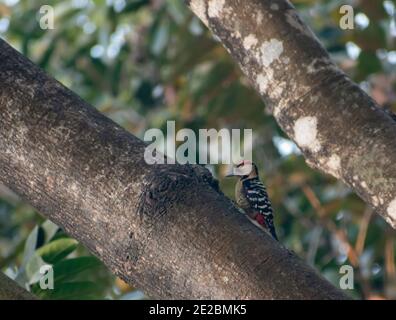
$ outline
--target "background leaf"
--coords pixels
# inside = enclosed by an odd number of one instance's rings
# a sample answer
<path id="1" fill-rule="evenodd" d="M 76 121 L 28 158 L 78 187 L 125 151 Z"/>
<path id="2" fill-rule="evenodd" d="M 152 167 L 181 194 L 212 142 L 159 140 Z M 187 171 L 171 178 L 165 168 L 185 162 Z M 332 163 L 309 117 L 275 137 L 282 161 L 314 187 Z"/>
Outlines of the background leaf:
<path id="1" fill-rule="evenodd" d="M 47 244 L 39 248 L 35 253 L 41 256 L 44 261 L 48 263 L 53 264 L 61 260 L 66 257 L 77 248 L 78 243 L 75 239 L 64 238 L 62 239 L 58 239 Z"/>

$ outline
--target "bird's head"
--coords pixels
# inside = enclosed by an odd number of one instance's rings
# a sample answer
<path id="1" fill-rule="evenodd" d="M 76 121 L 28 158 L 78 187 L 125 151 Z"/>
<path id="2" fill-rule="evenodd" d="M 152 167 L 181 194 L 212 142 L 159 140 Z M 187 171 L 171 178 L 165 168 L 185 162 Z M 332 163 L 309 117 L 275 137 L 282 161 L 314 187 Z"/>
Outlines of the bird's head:
<path id="1" fill-rule="evenodd" d="M 226 177 L 232 177 L 236 176 L 241 178 L 242 179 L 249 178 L 253 178 L 258 176 L 258 169 L 257 167 L 252 161 L 248 160 L 243 160 L 238 163 L 232 167 L 232 171 L 228 174 L 227 173 Z"/>

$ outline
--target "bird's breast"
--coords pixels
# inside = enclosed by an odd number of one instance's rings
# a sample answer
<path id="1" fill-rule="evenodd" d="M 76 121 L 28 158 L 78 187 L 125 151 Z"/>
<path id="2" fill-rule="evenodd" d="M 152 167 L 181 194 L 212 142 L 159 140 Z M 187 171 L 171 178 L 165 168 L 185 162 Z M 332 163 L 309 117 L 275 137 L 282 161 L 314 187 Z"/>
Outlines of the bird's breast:
<path id="1" fill-rule="evenodd" d="M 245 195 L 243 188 L 243 184 L 241 180 L 238 180 L 238 181 L 235 188 L 235 200 L 238 206 L 246 211 L 250 210 L 250 204 L 248 201 L 248 200 Z"/>

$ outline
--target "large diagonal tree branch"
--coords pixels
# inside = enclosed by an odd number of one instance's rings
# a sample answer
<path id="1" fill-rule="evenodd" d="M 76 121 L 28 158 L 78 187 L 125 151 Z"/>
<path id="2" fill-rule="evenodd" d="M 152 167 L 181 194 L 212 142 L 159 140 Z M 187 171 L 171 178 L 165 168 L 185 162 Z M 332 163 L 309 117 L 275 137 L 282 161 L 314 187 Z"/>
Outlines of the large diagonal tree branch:
<path id="1" fill-rule="evenodd" d="M 293 6 L 286 0 L 187 0 L 188 5 L 221 41 L 238 63 L 243 71 L 263 98 L 279 124 L 289 137 L 295 141 L 303 152 L 308 164 L 340 179 L 353 188 L 362 198 L 382 215 L 390 225 L 396 228 L 396 122 L 386 113 L 376 105 L 372 99 L 333 64 L 328 54 L 307 26 L 302 22 Z"/>
<path id="2" fill-rule="evenodd" d="M 249 298 L 344 299 L 344 295 L 291 253 L 247 221 L 220 191 L 209 172 L 200 166 L 162 165 L 148 165 L 144 159 L 145 144 L 101 114 L 59 83 L 52 79 L 0 39 L 0 180 L 34 206 L 44 215 L 56 223 L 72 236 L 79 240 L 117 275 L 142 289 L 151 297 L 164 298 Z"/>
<path id="3" fill-rule="evenodd" d="M 15 282 L 9 278 L 0 271 L 0 300 L 36 300 L 37 298 L 32 294 L 21 287 Z"/>

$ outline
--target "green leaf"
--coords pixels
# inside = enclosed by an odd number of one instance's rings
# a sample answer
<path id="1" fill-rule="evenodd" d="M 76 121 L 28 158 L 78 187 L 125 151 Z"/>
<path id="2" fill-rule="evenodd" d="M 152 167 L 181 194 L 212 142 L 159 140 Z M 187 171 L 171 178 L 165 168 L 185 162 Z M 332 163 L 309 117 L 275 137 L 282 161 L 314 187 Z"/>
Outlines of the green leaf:
<path id="1" fill-rule="evenodd" d="M 169 43 L 170 35 L 170 27 L 169 20 L 165 19 L 161 19 L 163 15 L 163 11 L 157 16 L 159 17 L 155 25 L 151 31 L 150 45 L 150 49 L 151 53 L 157 56 L 161 54 Z"/>
<path id="2" fill-rule="evenodd" d="M 29 235 L 26 241 L 25 246 L 23 259 L 22 263 L 22 267 L 25 267 L 31 258 L 34 254 L 36 250 L 38 236 L 39 228 L 40 227 L 36 226 L 34 228 Z"/>
<path id="3" fill-rule="evenodd" d="M 133 1 L 128 1 L 127 5 L 125 7 L 122 11 L 121 13 L 128 13 L 136 11 L 142 7 L 149 4 L 149 0 L 131 0 Z"/>
<path id="4" fill-rule="evenodd" d="M 83 272 L 88 270 L 92 271 L 92 269 L 100 268 L 102 265 L 100 261 L 96 258 L 87 256 L 88 257 L 81 257 L 70 259 L 64 260 L 59 262 L 54 265 L 54 279 L 55 285 L 65 281 L 70 281 L 76 278 Z"/>
<path id="5" fill-rule="evenodd" d="M 365 79 L 368 75 L 378 72 L 382 71 L 382 66 L 380 61 L 377 56 L 374 52 L 370 52 L 362 51 L 358 59 L 358 73 L 357 77 L 361 80 Z"/>
<path id="6" fill-rule="evenodd" d="M 41 277 L 40 269 L 43 265 L 47 265 L 43 259 L 36 253 L 30 258 L 30 259 L 26 266 L 25 273 L 29 284 L 31 284 L 35 283 L 39 281 Z"/>
<path id="7" fill-rule="evenodd" d="M 32 274 L 28 275 L 27 272 L 27 267 L 29 263 L 33 256 L 34 257 L 37 244 L 39 231 L 39 227 L 37 226 L 36 225 L 30 233 L 25 243 L 24 253 L 23 255 L 23 259 L 17 275 L 15 279 L 16 282 L 21 285 L 24 286 L 27 281 L 28 283 L 31 275 L 32 277 Z"/>
<path id="8" fill-rule="evenodd" d="M 77 248 L 78 244 L 76 240 L 68 238 L 62 238 L 51 242 L 43 246 L 36 251 L 37 254 L 42 257 L 45 262 L 53 264 L 63 259 Z"/>
<path id="9" fill-rule="evenodd" d="M 35 288 L 34 293 L 38 295 L 41 299 L 66 300 L 89 300 L 100 299 L 104 297 L 98 293 L 98 285 L 92 282 L 86 281 L 77 282 L 63 283 L 60 285 L 55 283 L 55 286 L 53 290 L 41 290 L 37 285 Z"/>
<path id="10" fill-rule="evenodd" d="M 55 224 L 49 220 L 46 220 L 41 226 L 42 230 L 43 229 L 45 236 L 45 242 L 48 242 L 53 239 L 53 238 L 59 229 L 59 227 Z"/>

